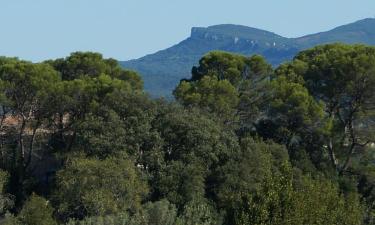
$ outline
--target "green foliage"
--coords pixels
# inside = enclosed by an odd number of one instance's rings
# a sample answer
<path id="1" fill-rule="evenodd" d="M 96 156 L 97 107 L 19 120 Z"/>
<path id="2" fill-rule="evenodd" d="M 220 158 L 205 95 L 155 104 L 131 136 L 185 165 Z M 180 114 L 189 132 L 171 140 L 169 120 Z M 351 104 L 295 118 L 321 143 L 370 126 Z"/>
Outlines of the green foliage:
<path id="1" fill-rule="evenodd" d="M 135 92 L 129 91 L 124 88 L 119 88 L 107 94 L 101 99 L 100 104 L 95 107 L 77 127 L 77 148 L 83 148 L 88 155 L 101 157 L 101 158 L 120 153 L 125 152 L 141 161 L 141 157 L 142 151 L 148 150 L 144 145 L 148 144 L 147 148 L 153 148 L 155 144 L 152 140 L 156 134 L 151 131 L 151 122 L 154 117 L 155 111 L 155 105 L 145 95 Z"/>
<path id="2" fill-rule="evenodd" d="M 175 225 L 177 218 L 177 212 L 175 206 L 166 200 L 162 200 L 157 202 L 149 202 L 143 206 L 143 211 L 136 214 L 132 215 L 126 212 L 121 212 L 116 214 L 103 216 L 88 217 L 83 220 L 70 220 L 66 225 L 125 225 L 123 224 L 130 225 Z"/>
<path id="3" fill-rule="evenodd" d="M 142 223 L 137 220 L 133 221 L 127 213 L 121 213 L 114 215 L 100 216 L 92 217 L 88 217 L 83 220 L 70 220 L 65 224 L 68 225 L 141 225 Z"/>
<path id="4" fill-rule="evenodd" d="M 178 218 L 176 224 L 179 225 L 216 225 L 221 224 L 220 218 L 213 207 L 207 203 L 201 200 L 194 199 L 185 205 L 182 215 Z"/>
<path id="5" fill-rule="evenodd" d="M 357 194 L 351 193 L 346 196 L 343 196 L 338 189 L 336 185 L 327 180 L 314 180 L 309 177 L 304 177 L 302 181 L 302 185 L 298 186 L 295 191 L 293 217 L 290 221 L 291 224 L 304 224 L 308 223 L 315 224 L 362 224 L 363 212 L 363 207 Z"/>
<path id="6" fill-rule="evenodd" d="M 173 106 L 167 106 L 166 110 L 161 113 L 153 123 L 154 127 L 160 132 L 161 137 L 164 141 L 164 151 L 166 155 L 165 158 L 168 160 L 179 160 L 187 163 L 191 160 L 198 160 L 204 164 L 206 168 L 222 163 L 236 150 L 237 144 L 235 134 L 230 129 L 225 129 L 224 125 L 217 123 L 214 119 L 209 117 L 210 115 L 194 109 L 184 109 L 179 107 Z"/>
<path id="7" fill-rule="evenodd" d="M 31 179 L 27 175 L 29 167 L 32 162 L 32 155 L 42 150 L 36 147 L 36 143 L 45 143 L 45 135 L 38 133 L 42 127 L 46 125 L 54 113 L 51 98 L 56 89 L 56 84 L 60 82 L 60 78 L 57 73 L 51 66 L 41 63 L 34 64 L 30 62 L 23 61 L 16 59 L 10 59 L 2 58 L 0 65 L 0 91 L 2 95 L 0 99 L 1 103 L 2 111 L 0 127 L 2 140 L 1 147 L 4 152 L 2 155 L 1 168 L 9 171 L 10 177 L 10 185 L 9 189 L 10 193 L 16 197 L 16 204 L 17 206 L 23 202 L 27 195 L 28 190 L 27 183 L 31 183 Z M 6 122 L 7 117 L 15 120 L 14 124 L 10 124 Z"/>
<path id="8" fill-rule="evenodd" d="M 353 163 L 352 167 L 353 173 L 355 173 L 358 180 L 358 191 L 362 196 L 365 203 L 365 209 L 366 213 L 365 218 L 366 224 L 370 224 L 374 223 L 375 219 L 375 210 L 374 206 L 375 196 L 375 191 L 373 187 L 375 186 L 375 168 L 373 163 L 375 158 L 375 153 L 374 155 L 373 147 L 367 147 L 362 154 L 356 155 L 353 159 Z M 354 177 L 349 177 L 352 178 Z"/>
<path id="9" fill-rule="evenodd" d="M 288 160 L 288 153 L 284 146 L 272 143 L 257 142 L 249 138 L 241 140 L 241 153 L 231 159 L 226 165 L 222 167 L 216 172 L 218 185 L 214 190 L 216 200 L 220 208 L 225 208 L 233 202 L 240 198 L 243 193 L 251 193 L 259 191 L 266 178 L 279 171 L 282 163 Z"/>
<path id="10" fill-rule="evenodd" d="M 53 217 L 53 209 L 50 205 L 48 201 L 47 201 L 43 198 L 34 194 L 33 194 L 27 202 L 26 202 L 18 216 L 17 215 L 16 219 L 18 222 L 18 224 L 27 225 L 55 225 L 57 224 Z"/>
<path id="11" fill-rule="evenodd" d="M 206 180 L 210 175 L 210 170 L 226 163 L 237 150 L 238 145 L 234 134 L 230 131 L 225 130 L 222 125 L 209 118 L 198 111 L 194 110 L 186 110 L 173 106 L 168 106 L 154 123 L 154 127 L 158 129 L 163 142 L 164 165 L 156 171 L 151 183 L 155 186 L 154 194 L 156 199 L 166 198 L 180 209 L 195 196 L 203 197 L 205 190 L 205 184 Z"/>
<path id="12" fill-rule="evenodd" d="M 300 53 L 295 59 L 305 63 L 307 69 L 301 74 L 306 82 L 306 86 L 313 96 L 321 99 L 327 102 L 327 111 L 331 110 L 336 107 L 340 107 L 340 110 L 349 110 L 350 104 L 358 104 L 359 110 L 365 110 L 368 104 L 373 104 L 373 101 L 363 103 L 364 99 L 373 100 L 372 94 L 375 90 L 373 86 L 374 82 L 375 52 L 375 48 L 359 45 L 351 46 L 339 44 L 334 44 L 330 45 L 320 46 Z"/>
<path id="13" fill-rule="evenodd" d="M 277 173 L 267 177 L 267 179 L 263 182 L 262 189 L 254 195 L 244 193 L 244 195 L 236 199 L 238 201 L 234 206 L 234 224 L 283 224 L 283 218 L 287 217 L 290 210 L 290 206 L 292 187 L 288 163 L 283 165 L 284 173 Z"/>
<path id="14" fill-rule="evenodd" d="M 236 87 L 240 82 L 243 77 L 248 75 L 246 69 L 248 63 L 246 57 L 225 52 L 217 52 L 211 52 L 204 56 L 199 62 L 199 67 L 194 67 L 192 70 L 192 81 L 200 80 L 205 76 L 215 77 L 219 80 L 227 80 Z"/>
<path id="15" fill-rule="evenodd" d="M 318 168 L 323 161 L 322 158 L 324 154 L 323 143 L 322 139 L 329 133 L 330 124 L 330 120 L 325 118 L 324 109 L 324 104 L 315 100 L 304 86 L 299 83 L 294 83 L 284 76 L 279 76 L 270 82 L 268 105 L 263 117 L 256 123 L 257 133 L 264 138 L 273 140 L 278 143 L 286 145 L 289 151 L 292 162 L 296 162 L 296 166 L 306 171 L 311 171 L 314 166 L 309 165 L 311 160 Z"/>
<path id="16" fill-rule="evenodd" d="M 180 101 L 186 106 L 198 106 L 202 108 L 206 108 L 208 112 L 213 112 L 226 118 L 234 114 L 235 108 L 238 104 L 239 100 L 238 94 L 235 88 L 226 80 L 218 80 L 216 77 L 206 76 L 200 80 L 194 83 L 191 83 L 184 81 L 177 87 L 174 93 L 176 98 Z"/>
<path id="17" fill-rule="evenodd" d="M 144 207 L 144 212 L 146 223 L 148 225 L 174 225 L 176 224 L 177 214 L 177 210 L 175 206 L 167 201 L 167 200 L 164 199 L 159 201 L 151 203 L 147 203 Z"/>
<path id="18" fill-rule="evenodd" d="M 277 173 L 267 177 L 263 184 L 261 189 L 254 194 L 246 193 L 235 202 L 229 212 L 233 211 L 234 216 L 232 221 L 228 224 L 286 224 L 290 225 L 307 224 L 362 224 L 363 213 L 362 207 L 356 194 L 351 194 L 346 197 L 340 194 L 339 189 L 329 181 L 321 180 L 315 180 L 309 177 L 304 177 L 296 183 L 291 168 L 288 164 L 284 164 L 282 168 L 281 173 Z"/>
<path id="19" fill-rule="evenodd" d="M 319 46 L 302 52 L 298 54 L 293 62 L 288 66 L 289 70 L 281 70 L 289 77 L 295 78 L 297 73 L 304 80 L 303 84 L 315 99 L 324 101 L 326 115 L 332 123 L 330 127 L 330 134 L 326 141 L 327 149 L 329 153 L 332 166 L 340 173 L 344 172 L 350 167 L 352 156 L 374 140 L 373 118 L 375 101 L 374 95 L 375 91 L 375 48 L 361 45 L 355 45 L 331 44 L 329 45 Z"/>
<path id="20" fill-rule="evenodd" d="M 161 200 L 153 203 L 148 203 L 143 206 L 143 212 L 131 216 L 125 213 L 120 213 L 115 215 L 111 215 L 99 217 L 92 217 L 86 218 L 82 221 L 70 220 L 67 225 L 119 225 L 125 224 L 134 225 L 216 225 L 221 224 L 220 218 L 214 210 L 214 208 L 208 204 L 194 199 L 185 206 L 180 216 L 177 216 L 177 211 L 174 205 L 165 200 Z"/>
<path id="21" fill-rule="evenodd" d="M 5 225 L 21 225 L 20 221 L 13 215 L 9 213 L 5 214 L 5 215 L 3 223 Z"/>
<path id="22" fill-rule="evenodd" d="M 375 72 L 375 52 L 373 48 L 362 46 L 347 46 L 337 44 L 317 47 L 300 53 L 292 62 L 284 64 L 274 71 L 261 56 L 248 57 L 221 52 L 209 53 L 202 58 L 198 67 L 193 69 L 192 79 L 181 82 L 174 94 L 182 105 L 151 99 L 143 93 L 141 82 L 136 73 L 122 70 L 113 59 L 105 59 L 98 53 L 75 53 L 64 59 L 35 64 L 12 58 L 0 58 L 0 152 L 0 213 L 6 224 L 48 224 L 67 223 L 71 225 L 150 225 L 283 224 L 287 225 L 312 224 L 372 224 L 374 220 L 374 157 L 371 145 L 374 119 L 373 76 Z M 49 200 L 36 196 L 33 192 L 46 196 Z M 55 210 L 49 205 L 51 199 Z"/>
<path id="23" fill-rule="evenodd" d="M 315 101 L 312 96 L 310 96 L 306 88 L 297 83 L 288 82 L 285 77 L 281 76 L 271 82 L 271 98 L 269 104 L 269 108 L 267 111 L 267 117 L 266 121 L 260 123 L 271 123 L 274 129 L 270 130 L 267 128 L 263 128 L 264 132 L 268 132 L 270 134 L 263 134 L 262 136 L 270 137 L 278 142 L 285 144 L 288 146 L 299 143 L 292 143 L 295 142 L 300 142 L 308 135 L 310 135 L 321 126 L 324 114 L 323 108 L 323 104 Z"/>
<path id="24" fill-rule="evenodd" d="M 133 88 L 140 90 L 143 88 L 143 83 L 141 79 L 138 74 L 133 71 L 125 70 L 121 68 L 118 64 L 116 60 L 112 59 L 104 59 L 102 55 L 98 53 L 86 52 L 75 52 L 65 59 L 61 59 L 46 61 L 50 64 L 58 71 L 59 71 L 63 80 L 69 80 L 80 79 L 85 77 L 89 77 L 93 78 L 105 74 L 118 79 L 123 80 L 130 83 Z"/>
<path id="25" fill-rule="evenodd" d="M 205 184 L 206 170 L 202 166 L 197 163 L 191 162 L 186 164 L 180 161 L 173 161 L 160 172 L 156 178 L 156 184 L 155 190 L 159 197 L 167 198 L 171 202 L 175 204 L 180 208 L 197 196 L 203 198 L 205 191 Z"/>
<path id="26" fill-rule="evenodd" d="M 58 214 L 64 219 L 71 217 L 78 218 L 82 218 L 86 216 L 99 216 L 113 214 L 127 210 L 131 212 L 135 212 L 139 209 L 141 201 L 147 192 L 147 186 L 141 178 L 136 168 L 129 160 L 118 158 L 109 158 L 102 161 L 93 159 L 74 156 L 68 163 L 64 169 L 58 172 L 57 177 L 57 189 L 54 194 L 54 198 L 58 207 Z"/>
<path id="27" fill-rule="evenodd" d="M 261 99 L 265 92 L 265 84 L 272 73 L 272 67 L 261 56 L 255 55 L 249 58 L 224 52 L 211 52 L 203 57 L 199 63 L 199 67 L 194 67 L 192 71 L 192 79 L 181 81 L 180 85 L 175 89 L 174 94 L 177 100 L 186 106 L 197 106 L 208 111 L 216 114 L 226 122 L 232 122 L 237 121 L 239 115 L 241 127 L 249 127 L 255 119 L 263 102 Z"/>
<path id="28" fill-rule="evenodd" d="M 8 210 L 13 208 L 14 206 L 14 196 L 6 192 L 9 185 L 9 175 L 6 171 L 0 170 L 0 215 L 4 215 Z"/>
<path id="29" fill-rule="evenodd" d="M 13 109 L 8 113 L 12 113 L 15 116 L 19 116 L 26 120 L 31 120 L 29 114 L 33 113 L 34 120 L 43 119 L 48 116 L 50 112 L 48 106 L 49 97 L 55 90 L 55 84 L 60 80 L 57 72 L 53 70 L 53 68 L 46 64 L 33 64 L 28 62 L 16 60 L 8 60 L 10 61 L 0 67 L 1 92 L 5 94 L 2 105 L 11 109 Z"/>

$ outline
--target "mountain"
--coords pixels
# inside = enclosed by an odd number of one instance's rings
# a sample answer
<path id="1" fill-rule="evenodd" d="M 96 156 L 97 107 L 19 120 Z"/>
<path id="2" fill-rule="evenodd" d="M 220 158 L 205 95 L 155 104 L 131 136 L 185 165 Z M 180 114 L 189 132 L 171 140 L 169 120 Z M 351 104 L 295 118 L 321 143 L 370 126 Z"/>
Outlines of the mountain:
<path id="1" fill-rule="evenodd" d="M 194 27 L 191 31 L 191 36 L 176 45 L 164 50 L 134 60 L 119 62 L 123 67 L 135 70 L 142 74 L 145 85 L 145 90 L 149 92 L 152 96 L 158 97 L 160 96 L 171 97 L 172 92 L 181 79 L 190 77 L 190 73 L 192 66 L 196 65 L 201 57 L 209 51 L 218 50 L 227 51 L 246 55 L 259 54 L 263 55 L 269 62 L 275 66 L 285 61 L 293 58 L 299 51 L 321 44 L 337 42 L 341 42 L 350 44 L 359 43 L 371 45 L 375 45 L 375 19 L 369 18 L 335 28 L 329 31 L 319 33 L 296 38 L 287 38 L 268 31 L 239 25 L 230 25 L 232 24 L 210 26 L 206 28 L 200 27 Z"/>

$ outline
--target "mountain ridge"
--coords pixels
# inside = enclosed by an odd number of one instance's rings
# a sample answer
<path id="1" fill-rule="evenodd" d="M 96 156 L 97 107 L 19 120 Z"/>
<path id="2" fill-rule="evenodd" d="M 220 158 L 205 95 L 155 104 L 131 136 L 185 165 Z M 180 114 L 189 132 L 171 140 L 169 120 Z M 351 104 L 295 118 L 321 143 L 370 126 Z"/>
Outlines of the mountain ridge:
<path id="1" fill-rule="evenodd" d="M 274 66 L 291 59 L 300 51 L 312 47 L 316 45 L 337 42 L 352 44 L 356 43 L 361 44 L 375 45 L 375 18 L 367 18 L 356 22 L 340 26 L 327 31 L 317 33 L 294 38 L 287 38 L 272 32 L 256 28 L 232 24 L 222 24 L 205 27 L 195 27 L 191 28 L 191 35 L 177 44 L 170 47 L 145 56 L 141 58 L 119 62 L 124 67 L 138 71 L 143 77 L 145 84 L 145 90 L 155 97 L 165 96 L 166 97 L 171 97 L 172 91 L 181 79 L 189 77 L 192 66 L 196 65 L 201 57 L 209 51 L 220 50 L 246 55 L 261 54 Z"/>

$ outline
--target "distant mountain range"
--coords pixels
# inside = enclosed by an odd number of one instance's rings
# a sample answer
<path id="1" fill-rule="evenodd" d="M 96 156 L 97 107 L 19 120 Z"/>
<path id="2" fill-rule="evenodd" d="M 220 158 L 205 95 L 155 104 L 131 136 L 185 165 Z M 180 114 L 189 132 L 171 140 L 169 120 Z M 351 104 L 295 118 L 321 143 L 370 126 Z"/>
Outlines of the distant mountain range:
<path id="1" fill-rule="evenodd" d="M 190 73 L 192 66 L 196 65 L 201 57 L 209 51 L 220 50 L 247 55 L 260 54 L 264 56 L 269 62 L 275 66 L 285 61 L 293 58 L 299 51 L 321 44 L 337 42 L 341 42 L 350 44 L 359 43 L 371 45 L 375 45 L 375 19 L 369 18 L 335 28 L 329 31 L 305 36 L 297 38 L 286 38 L 271 32 L 254 28 L 238 25 L 216 25 L 205 28 L 201 27 L 194 27 L 191 31 L 191 36 L 176 45 L 164 50 L 133 60 L 120 62 L 123 67 L 138 71 L 142 75 L 145 85 L 145 90 L 153 96 L 156 97 L 162 96 L 171 97 L 172 92 L 181 79 L 190 77 Z"/>

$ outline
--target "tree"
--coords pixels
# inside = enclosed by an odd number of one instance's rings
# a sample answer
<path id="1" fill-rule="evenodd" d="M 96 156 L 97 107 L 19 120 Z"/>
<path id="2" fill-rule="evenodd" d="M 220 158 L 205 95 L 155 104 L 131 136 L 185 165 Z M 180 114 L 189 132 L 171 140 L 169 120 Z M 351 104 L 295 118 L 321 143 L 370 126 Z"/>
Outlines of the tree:
<path id="1" fill-rule="evenodd" d="M 269 76 L 272 72 L 272 67 L 265 61 L 263 57 L 257 55 L 247 58 L 247 57 L 226 52 L 214 51 L 209 53 L 200 59 L 199 63 L 199 67 L 193 67 L 192 72 L 192 77 L 190 81 L 195 81 L 199 80 L 208 75 L 216 77 L 220 80 L 227 80 L 236 87 L 239 87 L 242 82 L 247 79 L 264 76 Z"/>
<path id="2" fill-rule="evenodd" d="M 144 206 L 144 212 L 146 219 L 147 223 L 145 224 L 150 225 L 175 225 L 176 223 L 177 215 L 177 211 L 176 207 L 172 204 L 168 202 L 169 201 L 164 199 L 156 202 L 148 203 Z"/>
<path id="3" fill-rule="evenodd" d="M 228 162 L 232 155 L 238 151 L 238 143 L 235 134 L 229 130 L 221 123 L 216 122 L 203 112 L 195 109 L 184 109 L 173 104 L 168 104 L 160 108 L 153 122 L 153 129 L 159 133 L 162 143 L 159 150 L 153 151 L 157 158 L 149 158 L 153 160 L 146 164 L 146 168 L 152 165 L 152 170 L 147 169 L 150 176 L 150 184 L 152 192 L 152 199 L 155 201 L 166 198 L 180 210 L 184 207 L 184 205 L 195 197 L 204 198 L 206 187 L 210 187 L 211 183 L 209 179 L 212 171 Z"/>
<path id="4" fill-rule="evenodd" d="M 5 172 L 7 171 L 0 170 L 0 215 L 4 215 L 6 212 L 14 207 L 14 196 L 8 193 L 7 194 L 9 183 L 9 173 Z"/>
<path id="5" fill-rule="evenodd" d="M 66 225 L 122 225 L 126 224 L 137 225 L 144 225 L 144 221 L 142 220 L 138 220 L 138 218 L 134 219 L 130 217 L 128 213 L 118 213 L 120 214 L 103 216 L 88 217 L 82 220 L 80 220 L 72 219 L 67 222 Z"/>
<path id="6" fill-rule="evenodd" d="M 154 183 L 150 185 L 156 186 L 154 195 L 157 195 L 158 198 L 165 198 L 169 201 L 177 206 L 180 211 L 187 203 L 195 198 L 204 198 L 205 192 L 205 180 L 207 171 L 202 166 L 197 163 L 192 162 L 186 163 L 181 162 L 183 161 L 172 161 L 167 164 L 163 170 L 158 173 L 154 181 Z"/>
<path id="7" fill-rule="evenodd" d="M 143 210 L 136 214 L 131 214 L 127 212 L 120 212 L 116 214 L 103 216 L 99 216 L 87 217 L 82 220 L 70 220 L 66 225 L 122 225 L 126 224 L 135 225 L 175 225 L 177 218 L 177 211 L 174 205 L 164 199 L 156 202 L 149 202 L 143 205 Z"/>
<path id="8" fill-rule="evenodd" d="M 20 221 L 20 224 L 29 225 L 55 225 L 57 224 L 53 217 L 53 209 L 50 205 L 48 201 L 47 201 L 43 198 L 34 194 L 32 194 L 28 201 L 25 204 L 21 211 L 17 217 L 17 220 Z"/>
<path id="9" fill-rule="evenodd" d="M 129 95 L 133 96 L 136 94 L 143 95 L 143 83 L 139 75 L 135 72 L 123 69 L 115 59 L 104 59 L 101 54 L 89 52 L 76 52 L 65 58 L 47 61 L 47 63 L 53 66 L 59 73 L 63 81 L 57 85 L 57 89 L 53 95 L 53 102 L 59 103 L 54 105 L 55 117 L 51 124 L 51 129 L 55 131 L 50 141 L 52 148 L 56 150 L 68 152 L 73 148 L 76 143 L 79 127 L 84 126 L 86 118 L 91 119 L 102 105 L 105 105 L 108 96 L 116 92 L 118 97 L 125 98 L 121 95 Z"/>
<path id="10" fill-rule="evenodd" d="M 324 150 L 322 147 L 322 139 L 328 132 L 330 123 L 324 117 L 324 104 L 315 100 L 304 86 L 299 83 L 295 83 L 289 80 L 284 76 L 280 75 L 270 82 L 268 103 L 268 107 L 264 114 L 264 117 L 256 123 L 257 132 L 261 137 L 272 140 L 278 143 L 286 145 L 289 151 L 292 161 L 296 161 L 294 165 L 303 168 L 307 166 L 303 161 L 309 162 L 311 160 L 317 167 L 322 161 L 322 155 L 324 155 Z M 306 160 L 306 155 L 308 155 Z"/>
<path id="11" fill-rule="evenodd" d="M 223 52 L 210 52 L 201 59 L 199 63 L 199 67 L 193 67 L 192 72 L 192 78 L 188 80 L 182 80 L 179 86 L 175 89 L 174 94 L 177 100 L 186 106 L 197 106 L 211 112 L 216 114 L 228 124 L 239 122 L 240 128 L 245 129 L 251 128 L 253 123 L 257 118 L 262 103 L 266 92 L 265 85 L 272 73 L 272 67 L 261 56 L 255 55 L 249 58 L 244 56 Z"/>
<path id="12" fill-rule="evenodd" d="M 375 167 L 373 163 L 375 159 L 375 155 L 372 147 L 368 146 L 362 154 L 358 154 L 353 157 L 353 162 L 351 166 L 351 172 L 352 172 L 351 176 L 345 175 L 355 181 L 354 185 L 356 185 L 354 190 L 361 194 L 362 198 L 365 203 L 366 210 L 365 219 L 365 224 L 370 224 L 374 223 L 375 219 Z"/>
<path id="13" fill-rule="evenodd" d="M 216 121 L 215 118 L 210 118 L 211 115 L 196 109 L 187 109 L 171 104 L 173 105 L 167 105 L 164 109 L 160 109 L 160 111 L 153 122 L 153 128 L 159 131 L 164 143 L 162 147 L 164 151 L 166 161 L 181 161 L 185 163 L 189 163 L 191 159 L 202 163 L 207 169 L 225 162 L 228 160 L 232 153 L 237 151 L 238 144 L 237 139 L 233 131 L 229 129 L 226 129 L 226 126 Z"/>
<path id="14" fill-rule="evenodd" d="M 26 202 L 17 216 L 10 214 L 6 214 L 3 222 L 6 225 L 57 225 L 57 223 L 54 219 L 53 214 L 54 210 L 51 206 L 49 202 L 45 199 L 33 193 Z"/>
<path id="15" fill-rule="evenodd" d="M 116 60 L 112 59 L 104 59 L 100 53 L 88 52 L 74 52 L 69 56 L 65 58 L 54 60 L 50 60 L 46 62 L 50 64 L 58 71 L 59 71 L 63 80 L 68 80 L 81 79 L 85 77 L 89 77 L 93 78 L 98 77 L 105 74 L 112 77 L 129 82 L 134 89 L 141 90 L 143 89 L 143 82 L 140 77 L 136 72 L 123 69 Z"/>
<path id="16" fill-rule="evenodd" d="M 272 173 L 278 173 L 283 163 L 289 160 L 288 153 L 285 147 L 281 145 L 273 143 L 265 143 L 260 141 L 256 141 L 251 138 L 245 138 L 241 140 L 241 153 L 237 155 L 233 155 L 233 158 L 226 164 L 215 171 L 215 184 L 213 190 L 214 199 L 219 209 L 224 209 L 233 204 L 234 201 L 241 199 L 243 193 L 253 193 L 260 190 L 263 183 L 267 177 L 271 176 Z M 228 217 L 233 216 L 228 213 Z"/>
<path id="17" fill-rule="evenodd" d="M 32 156 L 38 153 L 41 154 L 41 149 L 36 147 L 36 143 L 45 143 L 49 134 L 48 132 L 43 131 L 47 121 L 51 120 L 53 114 L 51 97 L 55 91 L 60 79 L 57 72 L 50 66 L 46 64 L 35 64 L 28 62 L 15 59 L 3 59 L 0 68 L 0 92 L 2 93 L 1 104 L 3 110 L 1 122 L 2 138 L 2 155 L 3 162 L 2 167 L 10 172 L 11 177 L 12 193 L 16 196 L 16 200 L 17 205 L 25 199 L 24 181 L 28 178 L 29 167 L 35 157 Z"/>
<path id="18" fill-rule="evenodd" d="M 311 224 L 318 224 L 322 225 L 329 224 L 346 224 L 357 225 L 362 224 L 363 212 L 358 196 L 353 192 L 347 196 L 342 195 L 336 185 L 330 181 L 322 179 L 313 179 L 308 176 L 296 177 L 289 163 L 285 162 L 278 173 L 274 173 L 266 177 L 259 190 L 254 193 L 242 193 L 242 196 L 234 199 L 234 203 L 230 205 L 228 211 L 234 215 L 233 220 L 227 222 L 227 224 L 239 224 L 244 225 L 259 224 L 277 224 L 288 225 Z"/>
<path id="19" fill-rule="evenodd" d="M 375 172 L 373 148 L 374 96 L 373 78 L 375 55 L 374 48 L 359 46 L 347 46 L 336 44 L 318 47 L 300 53 L 293 61 L 282 65 L 274 72 L 271 66 L 259 55 L 248 57 L 222 52 L 212 52 L 202 58 L 198 67 L 193 68 L 191 79 L 182 81 L 174 93 L 180 104 L 151 99 L 143 92 L 140 78 L 136 73 L 122 69 L 114 59 L 103 59 L 101 54 L 86 52 L 74 53 L 66 58 L 37 64 L 0 56 L 0 216 L 4 216 L 4 224 L 15 225 L 25 224 L 114 225 L 128 224 L 137 225 L 202 225 L 273 224 L 288 225 L 311 224 L 355 225 L 374 222 L 375 184 Z M 40 175 L 52 170 L 57 172 L 46 180 Z M 49 156 L 44 160 L 39 160 L 39 156 Z M 49 198 L 37 196 L 34 192 Z"/>
<path id="20" fill-rule="evenodd" d="M 186 106 L 196 106 L 221 116 L 224 120 L 228 120 L 233 117 L 234 113 L 239 101 L 238 93 L 233 85 L 229 81 L 225 80 L 218 80 L 216 77 L 206 76 L 201 79 L 201 80 L 191 83 L 184 81 L 178 86 L 174 92 L 176 98 Z"/>
<path id="21" fill-rule="evenodd" d="M 64 220 L 71 218 L 77 218 L 81 219 L 87 216 L 103 216 L 117 213 L 121 211 L 128 211 L 134 213 L 139 210 L 141 201 L 147 193 L 147 186 L 140 176 L 139 173 L 131 161 L 120 158 L 108 158 L 102 161 L 95 159 L 85 158 L 74 156 L 68 163 L 65 168 L 57 173 L 57 188 L 54 193 L 54 199 L 58 207 L 58 215 Z"/>
<path id="22" fill-rule="evenodd" d="M 78 147 L 89 150 L 91 155 L 95 154 L 100 157 L 125 150 L 130 156 L 134 157 L 137 162 L 141 164 L 146 152 L 159 147 L 158 141 L 154 140 L 159 135 L 154 131 L 152 131 L 152 120 L 154 119 L 156 111 L 156 106 L 146 95 L 123 88 L 119 88 L 103 96 L 97 108 L 90 113 L 85 120 L 79 125 L 77 133 Z"/>
<path id="23" fill-rule="evenodd" d="M 367 145 L 374 142 L 373 116 L 375 101 L 375 48 L 361 45 L 355 45 L 332 44 L 328 45 L 320 46 L 299 53 L 293 61 L 286 76 L 295 78 L 295 73 L 303 78 L 303 83 L 309 91 L 316 99 L 324 101 L 326 115 L 333 123 L 330 135 L 326 143 L 326 147 L 329 153 L 332 166 L 340 173 L 344 173 L 350 166 L 353 155 L 362 152 Z"/>
<path id="24" fill-rule="evenodd" d="M 300 182 L 300 185 L 295 185 L 292 216 L 289 217 L 291 224 L 336 224 L 357 225 L 362 224 L 363 212 L 363 207 L 360 201 L 358 194 L 352 192 L 345 195 L 342 194 L 337 186 L 331 181 L 324 179 L 313 179 L 308 176 L 304 176 Z"/>
<path id="25" fill-rule="evenodd" d="M 179 225 L 212 225 L 221 224 L 221 220 L 220 216 L 216 213 L 214 208 L 209 204 L 207 202 L 203 201 L 200 199 L 192 199 L 184 208 L 183 212 L 179 218 L 177 220 L 176 224 Z"/>

